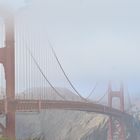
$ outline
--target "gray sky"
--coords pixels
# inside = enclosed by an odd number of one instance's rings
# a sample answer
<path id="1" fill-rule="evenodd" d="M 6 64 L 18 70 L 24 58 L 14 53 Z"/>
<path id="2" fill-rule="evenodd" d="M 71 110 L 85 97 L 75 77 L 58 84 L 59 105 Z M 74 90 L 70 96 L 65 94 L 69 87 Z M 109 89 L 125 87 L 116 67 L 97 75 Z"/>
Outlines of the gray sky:
<path id="1" fill-rule="evenodd" d="M 136 0 L 119 0 L 115 1 L 111 0 L 37 0 L 27 1 L 27 7 L 24 7 L 25 3 L 21 0 L 0 0 L 0 3 L 8 4 L 16 9 L 23 6 L 23 8 L 16 15 L 23 15 L 24 19 L 26 19 L 26 23 L 31 25 L 27 27 L 31 29 L 33 34 L 37 37 L 38 32 L 40 32 L 42 47 L 47 46 L 44 49 L 50 50 L 47 48 L 48 42 L 47 44 L 46 37 L 51 41 L 62 64 L 66 72 L 79 90 L 81 92 L 85 94 L 90 91 L 90 90 L 98 80 L 99 84 L 99 89 L 103 87 L 101 93 L 105 90 L 108 80 L 123 80 L 129 87 L 130 92 L 137 93 L 140 91 L 140 67 L 139 63 L 140 59 L 140 38 L 140 1 Z M 50 80 L 58 86 L 62 86 L 66 83 L 61 84 L 63 79 L 58 72 L 55 71 L 56 64 L 52 61 L 54 65 L 50 65 L 49 72 L 48 71 Z M 41 60 L 44 58 L 40 57 L 40 65 L 45 69 Z M 40 50 L 39 49 L 36 44 L 36 50 Z"/>

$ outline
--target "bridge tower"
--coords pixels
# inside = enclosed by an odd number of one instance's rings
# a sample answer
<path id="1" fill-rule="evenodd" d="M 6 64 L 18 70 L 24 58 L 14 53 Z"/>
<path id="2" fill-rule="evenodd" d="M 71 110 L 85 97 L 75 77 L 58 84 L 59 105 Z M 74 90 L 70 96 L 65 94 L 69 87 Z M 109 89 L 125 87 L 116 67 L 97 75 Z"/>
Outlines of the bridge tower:
<path id="1" fill-rule="evenodd" d="M 3 12 L 2 10 L 2 15 L 1 15 L 4 21 L 5 29 L 5 44 L 4 48 L 0 48 L 0 63 L 2 63 L 4 68 L 5 73 L 6 87 L 6 92 L 5 105 L 6 123 L 6 127 L 4 130 L 4 132 L 5 136 L 11 139 L 15 139 L 15 111 L 13 102 L 15 98 L 15 41 L 14 24 L 14 18 L 11 12 L 4 10 Z"/>
<path id="2" fill-rule="evenodd" d="M 120 89 L 121 90 L 115 91 L 112 89 L 112 86 L 111 81 L 108 86 L 108 104 L 111 109 L 113 106 L 113 100 L 114 98 L 118 98 L 120 101 L 119 107 L 120 111 L 124 112 L 124 88 L 122 83 L 121 82 Z M 111 116 L 109 119 L 109 133 L 108 138 L 109 140 L 113 140 L 113 136 L 114 132 L 113 127 L 113 120 Z M 125 132 L 123 123 L 122 123 L 120 120 L 119 125 L 121 132 L 119 135 L 119 140 L 125 140 Z"/>

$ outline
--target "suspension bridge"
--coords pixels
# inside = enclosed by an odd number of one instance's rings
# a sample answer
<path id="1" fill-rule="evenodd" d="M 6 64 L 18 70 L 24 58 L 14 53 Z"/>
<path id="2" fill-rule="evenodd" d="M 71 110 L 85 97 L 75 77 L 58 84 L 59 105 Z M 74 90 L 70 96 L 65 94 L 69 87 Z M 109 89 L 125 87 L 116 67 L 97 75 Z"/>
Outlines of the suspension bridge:
<path id="1" fill-rule="evenodd" d="M 82 97 L 82 96 L 77 90 L 65 72 L 52 46 L 50 42 L 49 43 L 54 56 L 63 74 L 71 87 L 78 96 L 79 96 L 80 100 L 74 101 L 71 99 L 66 99 L 56 87 L 51 83 L 46 75 L 43 71 L 39 63 L 35 57 L 33 51 L 29 48 L 29 44 L 26 44 L 24 38 L 22 38 L 22 42 L 16 44 L 15 37 L 15 18 L 9 13 L 5 16 L 1 16 L 3 20 L 3 28 L 4 32 L 3 33 L 5 36 L 4 47 L 0 48 L 0 63 L 3 65 L 5 76 L 4 78 L 6 82 L 6 94 L 0 98 L 0 114 L 6 115 L 6 123 L 4 127 L 1 123 L 0 127 L 2 131 L 2 135 L 12 139 L 16 139 L 15 124 L 16 120 L 15 118 L 16 112 L 39 112 L 46 109 L 72 110 L 77 111 L 95 112 L 109 116 L 109 125 L 108 140 L 113 140 L 114 129 L 113 128 L 113 118 L 118 120 L 121 131 L 119 135 L 119 140 L 126 140 L 125 127 L 132 127 L 132 122 L 133 117 L 125 112 L 124 105 L 124 88 L 122 83 L 118 91 L 113 91 L 111 83 L 108 85 L 108 89 L 106 93 L 108 96 L 108 105 L 102 105 L 100 101 L 105 95 L 98 101 L 91 101 L 89 98 L 95 89 L 95 86 L 94 88 L 87 98 Z M 26 93 L 22 96 L 16 94 L 16 82 L 15 78 L 19 72 L 14 69 L 16 68 L 15 45 L 19 45 L 24 43 L 25 45 L 26 53 L 30 55 L 30 59 L 25 61 L 24 63 L 30 63 L 31 60 L 42 77 L 44 79 L 43 86 L 45 85 L 45 81 L 50 86 L 57 96 L 59 96 L 59 100 L 55 100 L 47 99 L 45 95 L 41 95 L 34 99 L 34 95 L 28 95 L 31 93 Z M 119 105 L 121 107 L 118 109 L 113 108 L 113 98 L 117 98 L 121 101 Z M 31 77 L 26 76 L 25 82 L 28 83 L 28 81 Z M 16 40 L 20 35 L 18 33 Z M 26 69 L 22 70 L 26 72 Z"/>

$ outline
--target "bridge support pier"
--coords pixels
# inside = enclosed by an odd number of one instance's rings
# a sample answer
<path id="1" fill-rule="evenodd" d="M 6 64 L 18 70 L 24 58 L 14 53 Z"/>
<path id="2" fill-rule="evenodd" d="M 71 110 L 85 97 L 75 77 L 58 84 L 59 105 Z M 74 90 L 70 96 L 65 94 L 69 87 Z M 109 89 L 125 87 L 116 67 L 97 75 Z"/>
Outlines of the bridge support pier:
<path id="1" fill-rule="evenodd" d="M 109 117 L 109 129 L 108 140 L 113 140 L 113 130 L 112 117 Z"/>
<path id="2" fill-rule="evenodd" d="M 6 132 L 5 136 L 9 138 L 10 139 L 15 140 L 16 139 L 15 132 L 15 112 L 11 112 L 11 111 L 7 113 L 6 118 Z"/>
<path id="3" fill-rule="evenodd" d="M 123 84 L 121 84 L 120 89 L 119 91 L 114 91 L 113 92 L 111 83 L 109 83 L 108 90 L 108 104 L 111 109 L 113 106 L 113 98 L 118 98 L 120 101 L 120 105 L 119 107 L 120 111 L 124 112 L 124 93 Z M 113 140 L 114 133 L 113 124 L 113 120 L 111 116 L 109 119 L 109 127 L 108 136 L 108 140 Z M 126 140 L 125 137 L 125 131 L 124 126 L 122 122 L 119 122 L 120 129 L 119 140 Z"/>

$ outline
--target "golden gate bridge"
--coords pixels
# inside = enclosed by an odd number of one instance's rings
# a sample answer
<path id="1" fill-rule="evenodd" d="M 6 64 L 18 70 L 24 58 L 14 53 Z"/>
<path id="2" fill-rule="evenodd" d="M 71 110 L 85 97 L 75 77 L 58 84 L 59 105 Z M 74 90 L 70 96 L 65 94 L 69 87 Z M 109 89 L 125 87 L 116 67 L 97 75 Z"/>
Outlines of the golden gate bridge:
<path id="1" fill-rule="evenodd" d="M 34 99 L 33 96 L 28 96 L 29 93 L 26 93 L 25 96 L 22 96 L 15 94 L 16 92 L 15 88 L 16 86 L 15 78 L 17 74 L 15 70 L 16 65 L 15 52 L 15 21 L 14 16 L 10 13 L 9 13 L 5 16 L 2 15 L 4 26 L 5 41 L 4 46 L 3 48 L 0 48 L 0 63 L 2 63 L 4 68 L 5 77 L 6 83 L 6 94 L 0 100 L 0 113 L 5 115 L 6 117 L 6 124 L 5 128 L 1 123 L 0 125 L 2 132 L 3 136 L 5 136 L 9 138 L 16 139 L 15 124 L 16 120 L 15 119 L 16 112 L 39 112 L 46 109 L 55 109 L 70 110 L 81 111 L 94 112 L 102 114 L 109 116 L 109 122 L 108 120 L 109 125 L 108 140 L 113 140 L 113 136 L 114 132 L 113 127 L 114 123 L 112 118 L 114 118 L 119 122 L 119 126 L 121 130 L 119 134 L 119 140 L 126 140 L 126 127 L 128 127 L 133 128 L 132 123 L 133 117 L 127 113 L 125 112 L 124 103 L 124 88 L 122 83 L 118 91 L 113 91 L 111 83 L 109 83 L 107 93 L 97 101 L 92 102 L 89 98 L 95 89 L 97 87 L 94 87 L 92 91 L 87 98 L 82 97 L 80 93 L 77 90 L 65 72 L 52 46 L 50 42 L 49 43 L 50 46 L 54 56 L 62 72 L 69 84 L 75 92 L 80 98 L 80 100 L 75 101 L 71 100 L 67 100 L 48 79 L 46 75 L 43 71 L 37 60 L 34 56 L 34 54 L 30 49 L 26 43 L 25 44 L 26 51 L 30 56 L 30 58 L 35 65 L 37 70 L 38 70 L 44 79 L 45 81 L 54 91 L 60 98 L 59 100 L 52 100 L 45 98 L 41 95 Z M 118 109 L 113 108 L 113 98 L 118 98 L 120 101 L 120 108 Z M 108 94 L 108 105 L 102 105 L 100 101 L 103 99 L 106 94 Z M 26 82 L 27 82 L 29 77 L 26 77 L 25 83 Z M 23 37 L 21 41 L 25 41 Z M 25 63 L 29 63 L 27 59 Z M 27 98 L 30 97 L 32 98 Z"/>

